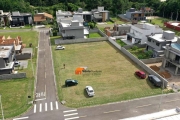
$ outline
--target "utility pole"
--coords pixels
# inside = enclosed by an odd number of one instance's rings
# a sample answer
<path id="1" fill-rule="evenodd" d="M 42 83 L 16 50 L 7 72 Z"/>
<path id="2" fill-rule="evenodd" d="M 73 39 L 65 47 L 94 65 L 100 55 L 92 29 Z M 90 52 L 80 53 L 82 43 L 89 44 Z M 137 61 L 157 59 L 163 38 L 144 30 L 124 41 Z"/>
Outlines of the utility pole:
<path id="1" fill-rule="evenodd" d="M 178 15 L 178 9 L 177 11 L 176 20 L 177 22 L 178 17 L 179 13 Z"/>
<path id="2" fill-rule="evenodd" d="M 3 108 L 2 107 L 1 94 L 0 96 L 0 101 L 2 114 L 2 120 L 4 120 Z"/>

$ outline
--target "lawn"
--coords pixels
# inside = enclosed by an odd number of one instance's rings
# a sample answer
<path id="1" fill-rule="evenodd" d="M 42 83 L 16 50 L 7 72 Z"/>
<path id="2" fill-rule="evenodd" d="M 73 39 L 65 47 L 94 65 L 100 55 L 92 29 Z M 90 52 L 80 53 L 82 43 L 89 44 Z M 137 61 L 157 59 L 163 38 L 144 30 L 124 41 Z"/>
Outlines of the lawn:
<path id="1" fill-rule="evenodd" d="M 66 106 L 75 108 L 87 106 L 96 105 L 125 100 L 143 97 L 148 96 L 156 95 L 161 93 L 161 88 L 156 88 L 149 83 L 146 79 L 144 80 L 140 79 L 134 75 L 134 71 L 141 69 L 134 62 L 129 59 L 122 53 L 118 50 L 113 47 L 109 42 L 103 41 L 104 42 L 99 42 L 75 44 L 64 45 L 67 49 L 60 51 L 55 51 L 55 46 L 52 46 L 52 49 L 56 78 L 58 90 L 58 96 L 60 101 L 65 100 L 66 102 Z M 67 78 L 77 79 L 79 83 L 77 86 L 69 87 L 64 87 L 64 83 Z M 84 73 L 80 75 L 75 75 L 75 69 L 79 67 L 84 67 L 86 66 L 88 70 L 97 71 L 102 71 L 100 72 L 92 72 Z M 93 87 L 95 91 L 95 96 L 90 98 L 87 94 L 84 89 L 88 85 Z M 65 64 L 67 68 L 63 69 L 63 64 Z"/>
<path id="2" fill-rule="evenodd" d="M 123 46 L 128 45 L 119 39 L 116 40 L 116 41 L 119 45 L 123 47 Z"/>
<path id="3" fill-rule="evenodd" d="M 32 61 L 30 60 L 28 60 L 28 68 L 26 68 L 18 70 L 18 72 L 26 72 L 26 74 L 27 78 L 19 79 L 5 80 L 1 80 L 0 83 L 0 93 L 2 96 L 2 102 L 4 113 L 5 118 L 13 117 L 18 115 L 26 111 L 31 105 L 27 103 L 33 100 L 34 84 L 35 77 L 33 75 L 32 65 L 35 70 L 34 73 L 35 75 L 36 69 L 37 52 L 36 48 L 38 44 L 38 36 L 37 32 L 31 31 L 28 32 L 12 32 L 0 33 L 0 36 L 5 35 L 6 37 L 10 35 L 13 38 L 19 36 L 21 36 L 23 43 L 23 44 L 27 44 L 32 43 L 33 45 L 33 57 Z M 28 96 L 31 96 L 31 98 L 28 98 Z M 2 118 L 1 116 L 0 114 L 0 118 Z"/>
<path id="4" fill-rule="evenodd" d="M 102 36 L 98 33 L 90 33 L 89 36 L 89 38 L 98 38 Z"/>

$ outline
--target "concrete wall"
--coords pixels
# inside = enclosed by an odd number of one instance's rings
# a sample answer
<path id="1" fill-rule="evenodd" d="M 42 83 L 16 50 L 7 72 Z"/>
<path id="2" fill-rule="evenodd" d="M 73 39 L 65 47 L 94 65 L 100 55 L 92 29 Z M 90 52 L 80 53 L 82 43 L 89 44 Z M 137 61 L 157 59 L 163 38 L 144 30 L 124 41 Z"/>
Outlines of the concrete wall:
<path id="1" fill-rule="evenodd" d="M 110 38 L 108 39 L 110 43 L 114 45 L 116 48 L 117 46 L 117 50 L 118 49 L 131 59 L 133 61 L 147 72 L 150 74 L 157 76 L 161 81 L 164 81 L 164 87 L 167 87 L 168 83 L 168 81 L 162 77 L 157 73 L 153 70 L 147 66 L 141 61 L 133 55 L 123 47 L 119 47 L 120 45 L 114 41 Z"/>
<path id="2" fill-rule="evenodd" d="M 15 56 L 16 60 L 24 60 L 32 58 L 31 57 L 31 53 L 23 53 Z"/>
<path id="3" fill-rule="evenodd" d="M 141 59 L 141 61 L 145 64 L 149 64 L 153 63 L 162 62 L 163 58 L 161 57 L 156 57 L 158 58 L 153 58 L 145 59 Z"/>
<path id="4" fill-rule="evenodd" d="M 83 29 L 79 29 L 73 30 L 75 29 L 70 30 L 72 29 L 66 30 L 65 29 L 65 34 L 69 36 L 75 36 L 75 38 L 84 38 L 84 29 L 82 28 Z"/>
<path id="5" fill-rule="evenodd" d="M 106 41 L 109 39 L 106 37 L 102 37 L 100 38 L 93 38 L 83 39 L 85 38 L 79 39 L 65 40 L 56 40 L 55 44 L 62 44 L 60 45 L 66 44 L 70 44 L 81 43 L 94 42 Z"/>
<path id="6" fill-rule="evenodd" d="M 146 46 L 146 44 L 138 44 L 136 45 L 127 45 L 123 47 L 126 49 L 130 49 L 135 46 L 137 46 L 139 48 L 145 48 Z"/>
<path id="7" fill-rule="evenodd" d="M 0 80 L 11 79 L 25 78 L 26 78 L 26 73 L 20 73 L 16 74 L 8 74 L 0 75 Z"/>

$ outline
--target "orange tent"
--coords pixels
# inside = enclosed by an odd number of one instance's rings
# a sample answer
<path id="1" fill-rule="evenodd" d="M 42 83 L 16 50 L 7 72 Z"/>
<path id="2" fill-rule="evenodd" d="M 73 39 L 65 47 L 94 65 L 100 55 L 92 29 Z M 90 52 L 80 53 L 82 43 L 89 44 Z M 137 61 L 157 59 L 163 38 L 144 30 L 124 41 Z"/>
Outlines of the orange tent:
<path id="1" fill-rule="evenodd" d="M 84 70 L 84 68 L 78 67 L 80 68 L 76 68 L 75 73 L 75 74 L 79 75 L 77 74 L 82 74 L 82 70 Z"/>

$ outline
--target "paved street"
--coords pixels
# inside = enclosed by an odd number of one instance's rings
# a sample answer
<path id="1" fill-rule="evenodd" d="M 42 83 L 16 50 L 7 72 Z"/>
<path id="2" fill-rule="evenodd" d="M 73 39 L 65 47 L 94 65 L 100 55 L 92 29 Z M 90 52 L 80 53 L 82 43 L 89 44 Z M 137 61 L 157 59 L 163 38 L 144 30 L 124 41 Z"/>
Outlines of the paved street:
<path id="1" fill-rule="evenodd" d="M 13 119 L 14 120 L 26 119 L 29 120 L 71 120 L 75 119 L 82 120 L 116 120 L 140 115 L 174 108 L 179 105 L 180 99 L 180 93 L 171 94 L 167 95 L 161 95 L 153 97 L 149 97 L 140 99 L 136 99 L 131 101 L 120 102 L 103 105 L 91 107 L 79 108 L 81 109 L 68 108 L 59 103 L 57 98 L 56 85 L 53 67 L 51 48 L 49 45 L 49 38 L 48 29 L 41 29 L 39 35 L 38 57 L 37 76 L 35 100 L 36 101 L 30 111 L 23 115 Z"/>

